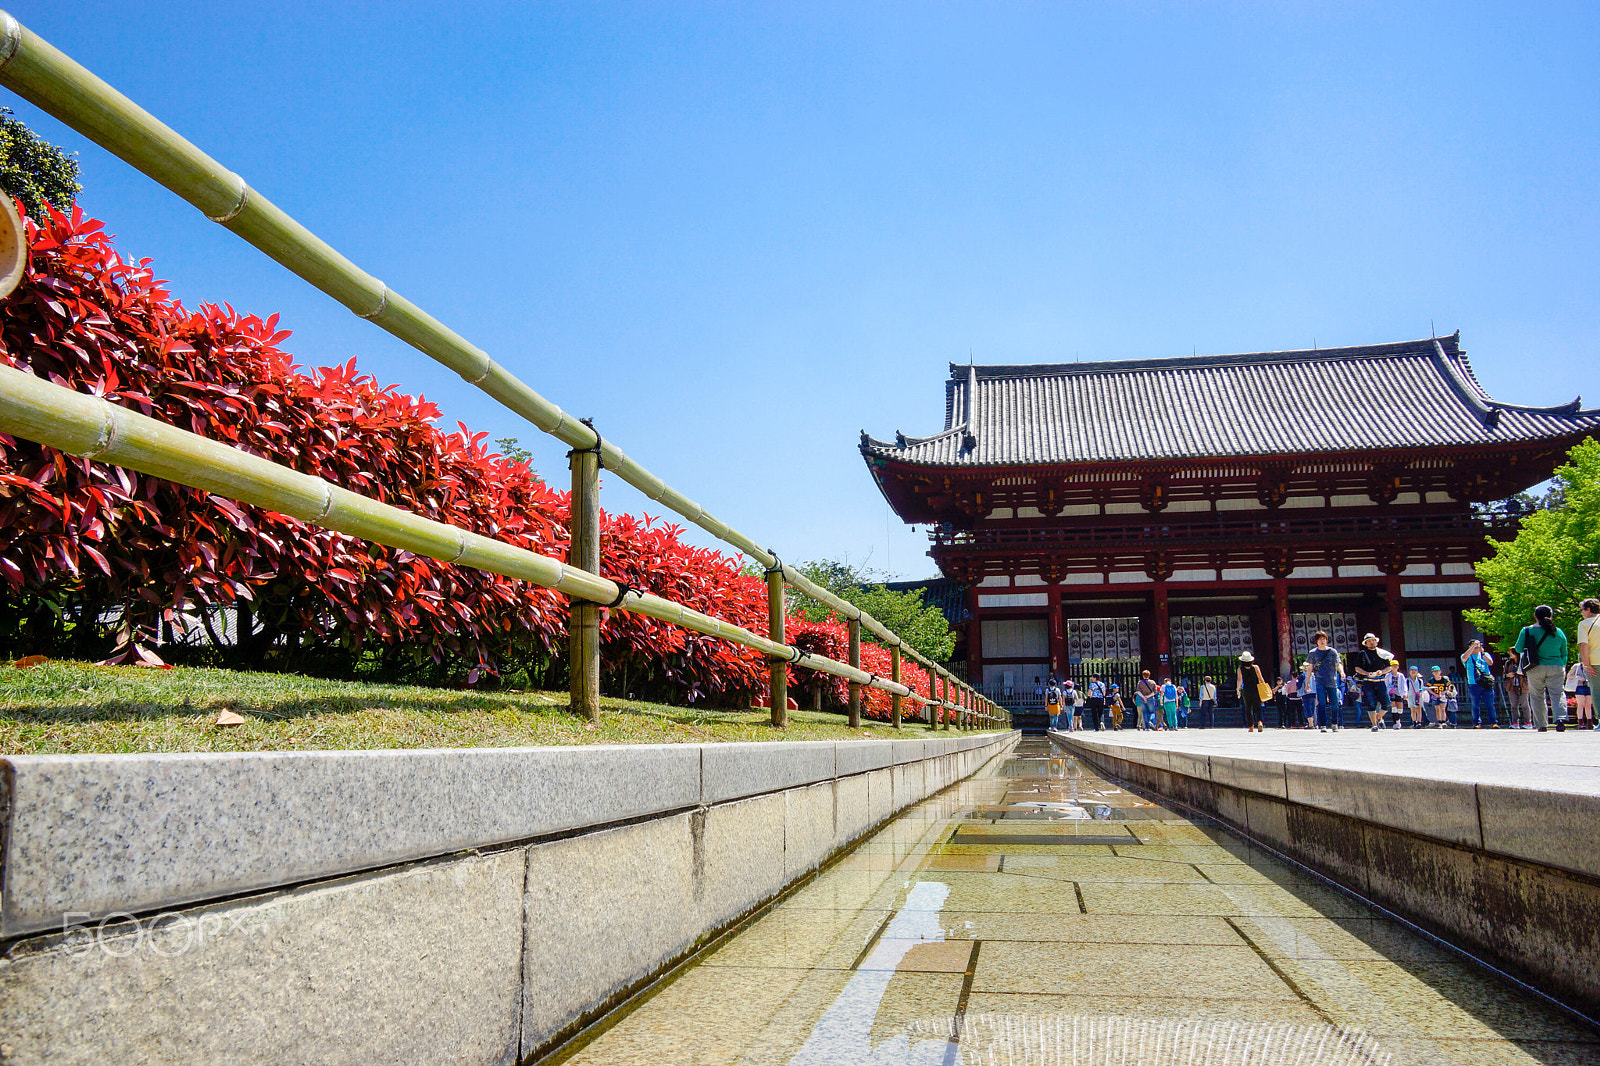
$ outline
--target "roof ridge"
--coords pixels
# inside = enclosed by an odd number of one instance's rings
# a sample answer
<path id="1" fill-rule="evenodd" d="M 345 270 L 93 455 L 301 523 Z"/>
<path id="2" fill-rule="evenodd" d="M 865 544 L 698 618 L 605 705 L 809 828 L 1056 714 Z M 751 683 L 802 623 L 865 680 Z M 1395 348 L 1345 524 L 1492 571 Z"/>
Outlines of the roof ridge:
<path id="1" fill-rule="evenodd" d="M 1281 362 L 1301 363 L 1310 360 L 1331 362 L 1381 358 L 1432 357 L 1435 344 L 1443 346 L 1452 357 L 1460 354 L 1459 331 L 1452 335 L 1378 344 L 1248 353 L 1214 354 L 1203 356 L 1148 357 L 1135 359 L 1066 363 L 1019 364 L 994 364 L 982 365 L 949 363 L 951 381 L 960 383 L 970 375 L 985 379 L 1020 377 L 1047 377 L 1159 370 L 1199 369 L 1237 365 L 1257 365 Z"/>

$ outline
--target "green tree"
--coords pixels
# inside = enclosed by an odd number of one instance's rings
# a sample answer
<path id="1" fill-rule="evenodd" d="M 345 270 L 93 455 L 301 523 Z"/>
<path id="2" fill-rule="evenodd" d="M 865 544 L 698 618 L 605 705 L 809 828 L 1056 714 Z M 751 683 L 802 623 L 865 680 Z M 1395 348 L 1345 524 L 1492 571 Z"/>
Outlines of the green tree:
<path id="1" fill-rule="evenodd" d="M 75 155 L 66 153 L 54 145 L 39 138 L 7 108 L 0 108 L 0 188 L 20 200 L 31 217 L 42 217 L 45 202 L 65 213 L 70 211 L 81 186 L 78 180 L 79 170 Z"/>
<path id="2" fill-rule="evenodd" d="M 887 588 L 884 582 L 888 575 L 850 562 L 848 558 L 841 560 L 823 560 L 800 563 L 796 568 L 815 583 L 868 613 L 901 637 L 908 646 L 936 662 L 947 663 L 954 649 L 955 637 L 941 609 L 924 603 L 920 594 L 912 590 L 900 591 Z M 831 613 L 829 608 L 812 598 L 797 593 L 791 595 L 790 611 L 812 621 L 821 621 Z"/>
<path id="3" fill-rule="evenodd" d="M 1578 604 L 1585 597 L 1600 596 L 1600 441 L 1590 439 L 1576 445 L 1569 454 L 1568 463 L 1557 469 L 1550 497 L 1559 503 L 1525 516 L 1515 539 L 1504 543 L 1491 542 L 1494 554 L 1477 565 L 1477 574 L 1490 600 L 1489 608 L 1464 612 L 1465 618 L 1484 632 L 1496 635 L 1500 648 L 1507 649 L 1522 628 L 1531 623 L 1533 608 L 1542 603 L 1552 606 L 1570 641 L 1575 642 Z"/>

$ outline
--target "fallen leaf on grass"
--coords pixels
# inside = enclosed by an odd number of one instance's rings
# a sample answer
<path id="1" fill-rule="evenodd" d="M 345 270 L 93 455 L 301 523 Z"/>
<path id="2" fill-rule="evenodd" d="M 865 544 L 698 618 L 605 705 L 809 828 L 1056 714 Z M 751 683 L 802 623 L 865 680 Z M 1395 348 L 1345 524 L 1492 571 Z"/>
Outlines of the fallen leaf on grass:
<path id="1" fill-rule="evenodd" d="M 221 727 L 226 727 L 237 726 L 245 724 L 248 719 L 230 710 L 224 710 L 219 713 L 215 725 Z"/>

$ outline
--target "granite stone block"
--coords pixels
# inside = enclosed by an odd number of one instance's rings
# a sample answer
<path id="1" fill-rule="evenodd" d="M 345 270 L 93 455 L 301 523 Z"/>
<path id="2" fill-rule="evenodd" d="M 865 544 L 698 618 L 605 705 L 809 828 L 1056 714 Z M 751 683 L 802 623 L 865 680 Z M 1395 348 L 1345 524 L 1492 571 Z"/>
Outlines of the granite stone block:
<path id="1" fill-rule="evenodd" d="M 836 848 L 835 803 L 836 782 L 831 781 L 786 792 L 784 864 L 786 882 L 791 881 L 818 866 Z"/>
<path id="2" fill-rule="evenodd" d="M 283 893 L 188 910 L 151 928 L 107 925 L 100 936 L 41 937 L 14 948 L 0 964 L 0 1007 L 7 1064 L 160 1064 L 164 1066 L 309 1062 L 362 1066 L 376 1062 L 512 1063 L 517 1058 L 524 849 L 510 850 L 342 879 Z"/>
<path id="3" fill-rule="evenodd" d="M 893 812 L 893 774 L 890 768 L 871 772 L 865 775 L 870 784 L 869 801 L 869 823 L 875 825 L 887 819 Z"/>
<path id="4" fill-rule="evenodd" d="M 788 802 L 783 794 L 771 794 L 712 806 L 705 811 L 701 850 L 702 864 L 699 877 L 701 926 L 709 930 L 732 920 L 783 888 L 785 881 L 785 822 Z"/>
<path id="5" fill-rule="evenodd" d="M 836 771 L 835 743 L 799 741 L 795 742 L 719 743 L 698 746 L 702 756 L 702 779 L 701 802 L 707 805 L 832 779 Z"/>
<path id="6" fill-rule="evenodd" d="M 1167 768 L 1177 774 L 1202 780 L 1210 780 L 1210 759 L 1207 755 L 1173 750 L 1168 753 Z"/>
<path id="7" fill-rule="evenodd" d="M 7 935 L 61 927 L 63 912 L 138 913 L 301 882 L 693 806 L 700 800 L 700 752 L 693 746 L 654 745 L 559 748 L 134 755 L 16 756 L 5 759 L 13 790 L 5 827 L 0 931 Z"/>
<path id="8" fill-rule="evenodd" d="M 895 758 L 895 747 L 902 742 L 890 741 L 863 741 L 841 742 L 836 744 L 836 772 L 838 776 L 856 774 L 893 765 Z"/>
<path id="9" fill-rule="evenodd" d="M 839 779 L 835 784 L 835 809 L 836 843 L 840 846 L 861 836 L 873 823 L 871 801 L 872 782 L 870 775 L 858 775 Z"/>
<path id="10" fill-rule="evenodd" d="M 1600 878 L 1600 797 L 1589 794 L 1548 791 L 1481 784 L 1476 789 L 1485 850 Z"/>
<path id="11" fill-rule="evenodd" d="M 699 896 L 717 894 L 714 885 L 697 868 L 696 814 L 679 814 L 533 846 L 527 849 L 525 906 L 527 934 L 523 951 L 522 1054 L 531 1054 L 568 1024 L 687 950 L 704 929 Z M 781 872 L 782 820 L 775 826 L 778 841 L 777 868 Z"/>
<path id="12" fill-rule="evenodd" d="M 893 764 L 897 765 L 914 761 L 920 761 L 932 755 L 928 740 L 924 739 L 911 740 L 895 741 L 893 751 Z"/>
<path id="13" fill-rule="evenodd" d="M 1436 780 L 1422 777 L 1376 774 L 1342 768 L 1301 765 L 1289 765 L 1286 774 L 1289 800 L 1362 820 L 1472 847 L 1482 847 L 1475 785 L 1468 781 Z"/>
<path id="14" fill-rule="evenodd" d="M 1208 758 L 1210 777 L 1217 784 L 1284 798 L 1286 791 L 1283 762 L 1260 759 L 1213 755 Z"/>

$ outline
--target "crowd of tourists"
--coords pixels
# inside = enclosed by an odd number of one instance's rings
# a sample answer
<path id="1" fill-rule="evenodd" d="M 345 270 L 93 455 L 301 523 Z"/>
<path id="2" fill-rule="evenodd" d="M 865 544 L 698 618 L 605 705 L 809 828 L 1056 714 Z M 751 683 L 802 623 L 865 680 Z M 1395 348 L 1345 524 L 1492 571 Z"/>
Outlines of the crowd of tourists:
<path id="1" fill-rule="evenodd" d="M 1503 728 L 1563 732 L 1570 717 L 1580 731 L 1596 729 L 1592 690 L 1600 671 L 1600 599 L 1582 600 L 1575 653 L 1549 606 L 1535 607 L 1531 624 L 1520 630 L 1508 654 L 1498 659 L 1481 640 L 1472 640 L 1454 662 L 1405 669 L 1372 632 L 1364 635 L 1358 648 L 1345 652 L 1333 647 L 1328 632 L 1318 631 L 1296 674 L 1273 678 L 1266 673 L 1249 650 L 1239 655 L 1232 686 L 1248 731 L 1264 731 L 1269 711 L 1276 709 L 1279 727 L 1339 731 L 1351 720 L 1373 731 L 1408 728 Z M 1214 678 L 1206 675 L 1193 692 L 1183 679 L 1144 672 L 1131 693 L 1093 673 L 1083 686 L 1051 676 L 1039 692 L 1053 728 L 1063 731 L 1117 729 L 1173 730 L 1214 725 L 1219 692 Z"/>

